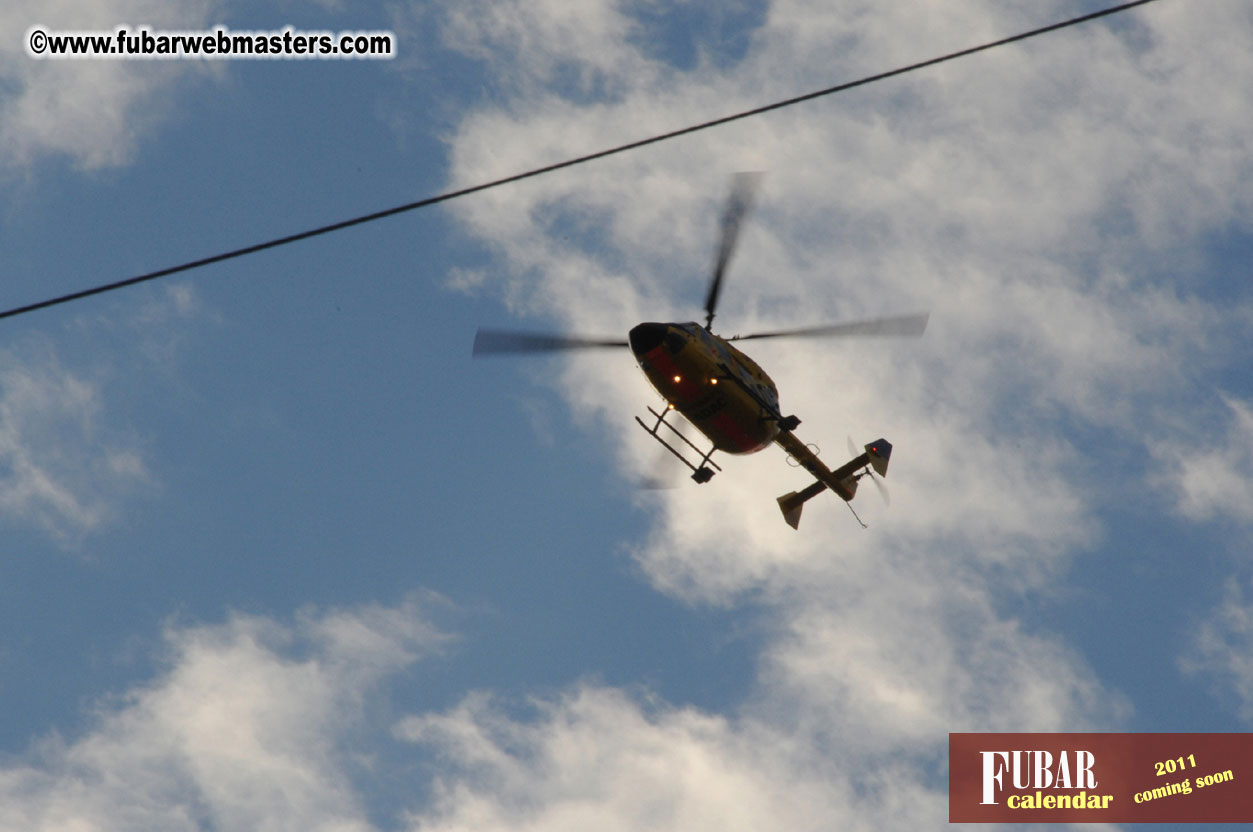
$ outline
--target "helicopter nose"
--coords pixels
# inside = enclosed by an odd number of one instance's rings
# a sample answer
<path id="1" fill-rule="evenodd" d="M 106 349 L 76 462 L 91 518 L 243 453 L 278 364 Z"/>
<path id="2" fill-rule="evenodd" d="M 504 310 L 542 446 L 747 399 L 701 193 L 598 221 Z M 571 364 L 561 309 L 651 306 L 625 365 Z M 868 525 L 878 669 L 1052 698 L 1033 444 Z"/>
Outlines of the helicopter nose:
<path id="1" fill-rule="evenodd" d="M 629 343 L 634 354 L 642 356 L 659 346 L 662 342 L 668 330 L 668 325 L 659 323 L 641 323 L 629 331 Z"/>

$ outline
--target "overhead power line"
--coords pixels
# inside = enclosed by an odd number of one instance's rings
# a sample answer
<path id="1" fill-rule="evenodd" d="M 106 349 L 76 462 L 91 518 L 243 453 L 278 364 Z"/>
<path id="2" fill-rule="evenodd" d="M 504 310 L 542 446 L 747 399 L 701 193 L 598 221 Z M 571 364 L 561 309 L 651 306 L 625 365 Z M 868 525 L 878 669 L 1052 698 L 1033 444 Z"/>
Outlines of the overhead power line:
<path id="1" fill-rule="evenodd" d="M 1136 0 L 937 57 L 690 126 L 472 186 L 221 253 L 151 272 L 69 293 L 0 312 L 0 319 L 8 318 L 237 258 L 470 195 L 476 193 L 647 146 L 905 74 L 1126 11 L 1157 0 Z"/>

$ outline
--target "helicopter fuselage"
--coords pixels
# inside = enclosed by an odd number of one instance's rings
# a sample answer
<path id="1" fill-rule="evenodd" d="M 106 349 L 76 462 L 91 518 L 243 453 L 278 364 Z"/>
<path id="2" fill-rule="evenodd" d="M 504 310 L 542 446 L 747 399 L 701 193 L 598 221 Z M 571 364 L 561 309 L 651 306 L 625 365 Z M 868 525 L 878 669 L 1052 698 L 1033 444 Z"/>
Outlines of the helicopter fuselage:
<path id="1" fill-rule="evenodd" d="M 665 399 L 670 407 L 680 413 L 709 439 L 717 450 L 733 454 L 750 454 L 768 447 L 780 434 L 779 421 L 772 416 L 779 413 L 777 388 L 768 375 L 753 361 L 727 341 L 694 322 L 682 323 L 643 323 L 631 330 L 628 340 L 641 369 L 652 385 Z"/>

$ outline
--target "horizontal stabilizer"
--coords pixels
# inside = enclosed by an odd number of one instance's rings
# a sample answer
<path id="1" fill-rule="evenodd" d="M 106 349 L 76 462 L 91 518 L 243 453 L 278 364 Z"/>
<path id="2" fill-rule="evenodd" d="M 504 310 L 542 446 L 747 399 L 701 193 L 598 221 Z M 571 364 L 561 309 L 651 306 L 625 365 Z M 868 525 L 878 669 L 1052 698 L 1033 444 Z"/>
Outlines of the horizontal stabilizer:
<path id="1" fill-rule="evenodd" d="M 798 529 L 803 506 L 803 501 L 799 501 L 797 492 L 791 492 L 778 498 L 778 503 L 782 512 L 786 522 L 794 529 Z"/>
<path id="2" fill-rule="evenodd" d="M 803 506 L 806 501 L 824 490 L 827 486 L 820 481 L 816 481 L 800 492 L 790 492 L 778 498 L 778 503 L 786 521 L 792 528 L 798 529 Z"/>

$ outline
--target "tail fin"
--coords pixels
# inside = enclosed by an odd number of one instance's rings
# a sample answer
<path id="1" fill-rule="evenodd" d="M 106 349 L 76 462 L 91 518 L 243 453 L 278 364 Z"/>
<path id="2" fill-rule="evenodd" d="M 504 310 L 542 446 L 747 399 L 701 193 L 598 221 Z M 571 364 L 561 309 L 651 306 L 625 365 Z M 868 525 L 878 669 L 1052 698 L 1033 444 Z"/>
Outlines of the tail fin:
<path id="1" fill-rule="evenodd" d="M 864 446 L 870 464 L 876 473 L 882 477 L 886 476 L 888 465 L 892 450 L 892 445 L 885 438 L 881 438 Z"/>

